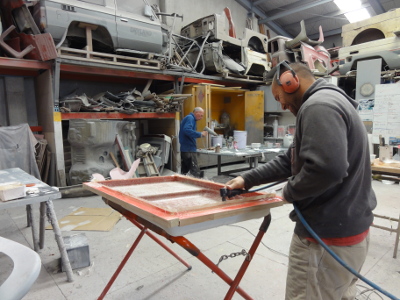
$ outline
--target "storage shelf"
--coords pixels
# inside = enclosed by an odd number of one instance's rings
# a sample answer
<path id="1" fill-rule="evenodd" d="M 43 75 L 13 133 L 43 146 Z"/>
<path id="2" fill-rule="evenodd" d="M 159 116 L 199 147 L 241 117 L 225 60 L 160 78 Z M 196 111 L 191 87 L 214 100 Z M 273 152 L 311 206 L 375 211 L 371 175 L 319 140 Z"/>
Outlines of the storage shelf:
<path id="1" fill-rule="evenodd" d="M 52 62 L 45 62 L 33 60 L 23 59 L 10 58 L 6 57 L 0 57 L 0 73 L 5 75 L 24 76 L 35 76 L 39 75 L 42 70 L 49 70 L 52 66 Z"/>
<path id="2" fill-rule="evenodd" d="M 130 114 L 126 114 L 117 112 L 77 112 L 75 113 L 61 113 L 62 120 L 79 119 L 150 119 L 154 118 L 159 119 L 175 119 L 175 113 L 165 113 L 143 112 Z"/>
<path id="3" fill-rule="evenodd" d="M 66 79 L 85 79 L 98 80 L 102 77 L 106 78 L 109 81 L 118 78 L 141 80 L 146 80 L 150 79 L 173 82 L 177 80 L 181 82 L 183 79 L 185 83 L 198 83 L 222 85 L 229 87 L 237 87 L 246 88 L 250 86 L 263 83 L 262 80 L 258 81 L 245 80 L 242 78 L 227 78 L 217 75 L 207 75 L 196 73 L 189 73 L 171 70 L 156 70 L 133 67 L 129 67 L 100 64 L 101 63 L 86 62 L 67 59 L 60 59 L 60 77 Z"/>

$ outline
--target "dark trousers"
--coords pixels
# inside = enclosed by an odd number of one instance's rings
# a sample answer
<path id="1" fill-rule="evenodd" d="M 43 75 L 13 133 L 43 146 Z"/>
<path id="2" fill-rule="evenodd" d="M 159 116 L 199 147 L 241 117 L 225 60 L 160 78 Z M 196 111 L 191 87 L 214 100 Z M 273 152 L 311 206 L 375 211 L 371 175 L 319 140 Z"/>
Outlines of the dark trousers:
<path id="1" fill-rule="evenodd" d="M 181 174 L 185 175 L 189 173 L 193 176 L 199 178 L 203 177 L 204 172 L 199 170 L 196 154 L 195 152 L 181 152 Z"/>

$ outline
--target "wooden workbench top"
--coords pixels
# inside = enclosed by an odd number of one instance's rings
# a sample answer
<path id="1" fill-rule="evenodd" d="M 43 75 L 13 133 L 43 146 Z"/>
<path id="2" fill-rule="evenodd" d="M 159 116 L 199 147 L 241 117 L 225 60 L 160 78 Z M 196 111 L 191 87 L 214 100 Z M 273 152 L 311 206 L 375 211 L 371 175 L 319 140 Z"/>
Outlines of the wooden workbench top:
<path id="1" fill-rule="evenodd" d="M 379 172 L 395 174 L 400 174 L 400 162 L 389 163 L 385 163 L 379 160 L 380 159 L 376 159 L 372 162 L 374 163 L 371 165 L 372 172 Z"/>

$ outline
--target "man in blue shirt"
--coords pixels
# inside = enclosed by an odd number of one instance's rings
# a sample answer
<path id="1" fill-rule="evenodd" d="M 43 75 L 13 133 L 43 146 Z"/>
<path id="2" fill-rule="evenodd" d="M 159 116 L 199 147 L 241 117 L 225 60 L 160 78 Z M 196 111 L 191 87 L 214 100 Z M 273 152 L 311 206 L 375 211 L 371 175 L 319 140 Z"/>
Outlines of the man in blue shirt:
<path id="1" fill-rule="evenodd" d="M 196 126 L 196 122 L 202 119 L 204 115 L 204 110 L 200 107 L 195 107 L 193 112 L 187 115 L 182 121 L 180 127 L 179 137 L 181 157 L 181 173 L 185 175 L 190 172 L 191 175 L 198 178 L 202 177 L 200 170 L 198 166 L 196 154 L 197 147 L 196 146 L 196 139 L 198 138 L 207 136 L 207 131 L 197 132 Z"/>

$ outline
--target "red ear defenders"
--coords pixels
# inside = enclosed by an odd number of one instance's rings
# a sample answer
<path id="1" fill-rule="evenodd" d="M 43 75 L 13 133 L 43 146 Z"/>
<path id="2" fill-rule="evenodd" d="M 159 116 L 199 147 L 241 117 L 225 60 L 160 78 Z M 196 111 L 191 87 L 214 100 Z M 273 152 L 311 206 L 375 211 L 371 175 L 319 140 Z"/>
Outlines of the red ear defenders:
<path id="1" fill-rule="evenodd" d="M 287 93 L 290 94 L 294 93 L 298 90 L 300 86 L 298 77 L 294 71 L 289 65 L 286 61 L 283 61 L 277 65 L 276 78 L 278 85 L 282 86 L 283 90 Z M 280 68 L 281 64 L 289 70 L 286 71 L 281 74 L 280 72 Z"/>

